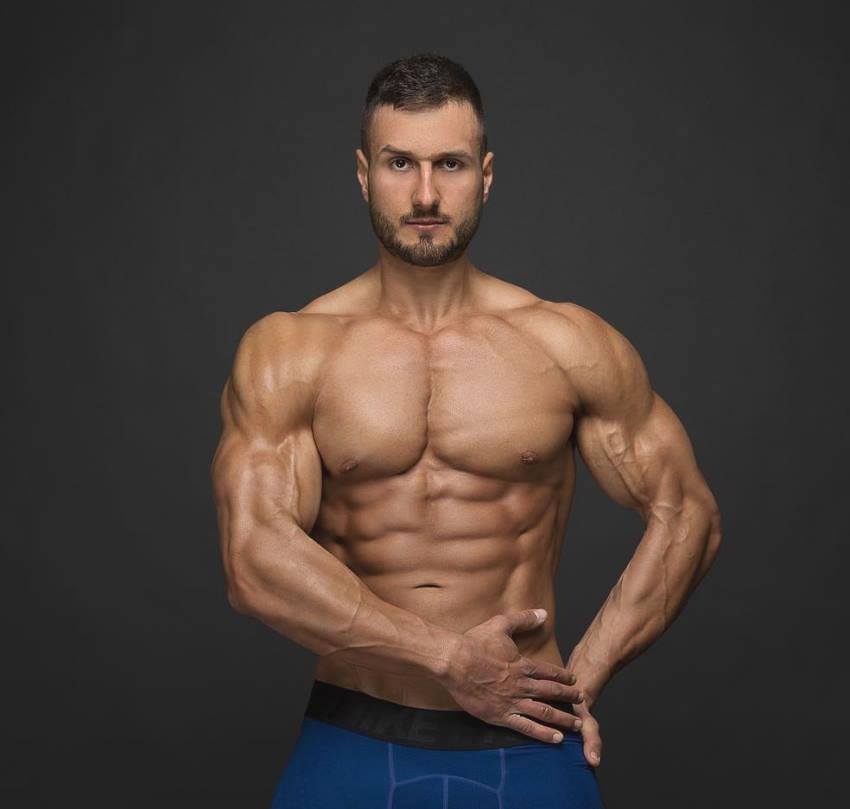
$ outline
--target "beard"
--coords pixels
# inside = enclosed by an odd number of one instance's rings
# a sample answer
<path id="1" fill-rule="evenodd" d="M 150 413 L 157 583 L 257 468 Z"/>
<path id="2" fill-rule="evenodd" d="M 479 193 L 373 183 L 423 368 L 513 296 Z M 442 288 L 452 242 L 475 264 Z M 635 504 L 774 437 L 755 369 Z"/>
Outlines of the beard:
<path id="1" fill-rule="evenodd" d="M 428 232 L 419 233 L 416 243 L 408 244 L 401 241 L 398 234 L 400 226 L 396 226 L 392 221 L 375 207 L 370 199 L 368 204 L 370 217 L 373 229 L 377 237 L 389 253 L 412 265 L 428 267 L 441 265 L 453 261 L 463 254 L 479 226 L 483 204 L 479 194 L 477 204 L 471 215 L 461 221 L 457 227 L 453 227 L 451 223 L 446 223 L 443 227 L 453 228 L 453 237 L 444 242 L 435 242 L 433 234 Z M 408 218 L 432 217 L 444 219 L 439 213 L 415 211 Z"/>

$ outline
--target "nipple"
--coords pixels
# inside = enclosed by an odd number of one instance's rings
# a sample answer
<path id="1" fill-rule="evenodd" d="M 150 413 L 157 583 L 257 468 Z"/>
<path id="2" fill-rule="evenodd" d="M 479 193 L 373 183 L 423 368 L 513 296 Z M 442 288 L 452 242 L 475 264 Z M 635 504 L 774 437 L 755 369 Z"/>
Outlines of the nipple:
<path id="1" fill-rule="evenodd" d="M 343 473 L 347 472 L 352 470 L 358 466 L 358 461 L 354 459 L 348 459 L 342 464 L 340 468 Z"/>
<path id="2" fill-rule="evenodd" d="M 527 464 L 532 464 L 538 462 L 538 456 L 532 451 L 526 451 L 522 453 L 521 458 L 522 463 Z"/>

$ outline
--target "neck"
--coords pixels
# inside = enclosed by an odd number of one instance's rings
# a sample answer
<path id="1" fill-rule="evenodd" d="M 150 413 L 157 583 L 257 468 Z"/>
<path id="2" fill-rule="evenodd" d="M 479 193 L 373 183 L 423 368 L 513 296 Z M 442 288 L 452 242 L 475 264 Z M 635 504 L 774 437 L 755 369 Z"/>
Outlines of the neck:
<path id="1" fill-rule="evenodd" d="M 378 261 L 374 268 L 379 284 L 378 311 L 401 320 L 417 331 L 427 332 L 435 330 L 470 307 L 473 275 L 478 272 L 468 259 L 465 252 L 455 260 L 441 265 L 424 267 L 410 264 L 391 254 L 380 245 Z"/>

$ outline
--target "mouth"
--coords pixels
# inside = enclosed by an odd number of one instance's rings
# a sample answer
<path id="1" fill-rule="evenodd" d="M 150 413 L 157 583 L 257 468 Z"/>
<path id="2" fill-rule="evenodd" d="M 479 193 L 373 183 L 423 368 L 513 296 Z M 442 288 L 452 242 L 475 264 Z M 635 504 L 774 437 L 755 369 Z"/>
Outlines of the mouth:
<path id="1" fill-rule="evenodd" d="M 419 230 L 431 230 L 441 226 L 446 223 L 442 220 L 434 219 L 418 219 L 409 221 L 407 224 Z"/>

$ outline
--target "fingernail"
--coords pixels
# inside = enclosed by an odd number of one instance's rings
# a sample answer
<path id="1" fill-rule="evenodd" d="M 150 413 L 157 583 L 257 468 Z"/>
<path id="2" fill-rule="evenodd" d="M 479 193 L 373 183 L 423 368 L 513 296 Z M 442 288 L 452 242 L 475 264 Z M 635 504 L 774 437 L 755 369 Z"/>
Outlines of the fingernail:
<path id="1" fill-rule="evenodd" d="M 594 760 L 598 761 L 600 760 L 600 756 L 599 755 L 596 751 L 591 751 L 591 756 Z"/>
<path id="2" fill-rule="evenodd" d="M 545 609 L 536 609 L 535 612 L 538 618 L 538 620 L 543 620 L 547 617 L 547 613 Z"/>
<path id="3" fill-rule="evenodd" d="M 563 738 L 563 734 L 559 733 L 561 732 L 557 732 L 553 734 L 553 740 L 556 742 L 561 742 Z"/>
<path id="4" fill-rule="evenodd" d="M 582 722 L 581 720 L 577 720 L 574 724 L 574 729 L 578 730 L 579 729 L 582 727 Z"/>

